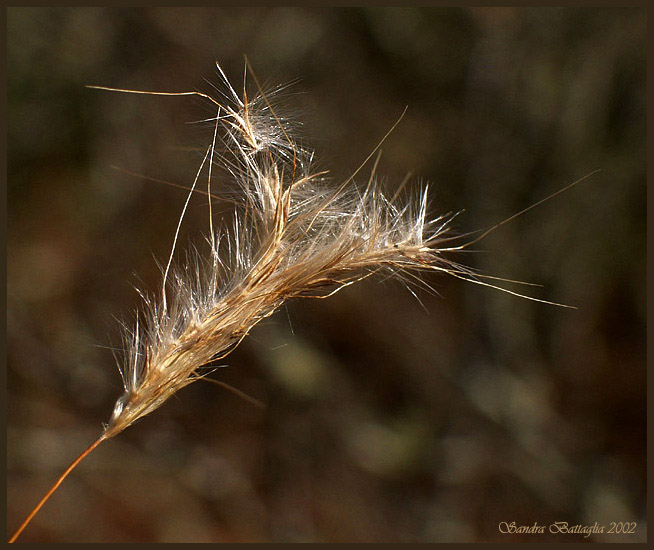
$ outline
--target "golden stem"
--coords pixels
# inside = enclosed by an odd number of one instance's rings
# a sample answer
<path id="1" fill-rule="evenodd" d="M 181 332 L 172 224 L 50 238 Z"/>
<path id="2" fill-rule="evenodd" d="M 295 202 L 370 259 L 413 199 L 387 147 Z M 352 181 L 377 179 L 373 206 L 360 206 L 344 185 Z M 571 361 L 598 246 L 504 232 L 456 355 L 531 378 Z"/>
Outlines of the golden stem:
<path id="1" fill-rule="evenodd" d="M 107 437 L 103 434 L 75 459 L 57 480 L 54 484 L 34 508 L 20 526 L 8 542 L 13 543 L 18 537 L 42 507 L 57 489 L 64 480 L 81 461 Z"/>

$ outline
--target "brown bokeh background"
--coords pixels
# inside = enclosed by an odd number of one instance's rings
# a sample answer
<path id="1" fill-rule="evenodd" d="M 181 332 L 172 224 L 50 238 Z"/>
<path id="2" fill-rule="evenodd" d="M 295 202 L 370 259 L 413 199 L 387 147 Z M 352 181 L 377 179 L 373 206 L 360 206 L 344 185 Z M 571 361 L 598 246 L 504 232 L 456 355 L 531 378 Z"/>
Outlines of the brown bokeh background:
<path id="1" fill-rule="evenodd" d="M 88 90 L 86 84 L 169 91 L 214 90 L 217 59 L 239 88 L 246 53 L 261 80 L 274 84 L 297 80 L 280 107 L 302 120 L 301 137 L 338 182 L 355 170 L 408 105 L 407 115 L 383 147 L 379 182 L 391 193 L 410 170 L 414 189 L 429 182 L 433 214 L 463 210 L 456 223 L 461 232 L 487 228 L 599 167 L 602 171 L 563 195 L 500 228 L 460 259 L 482 272 L 544 285 L 527 291 L 540 298 L 577 306 L 578 311 L 547 306 L 441 276 L 424 275 L 437 294 L 415 289 L 418 301 L 398 282 L 371 278 L 328 299 L 292 303 L 255 329 L 215 376 L 267 403 L 264 411 L 211 384 L 196 383 L 115 439 L 102 445 L 72 474 L 19 540 L 27 542 L 418 541 L 579 541 L 646 540 L 646 252 L 646 14 L 640 9 L 259 9 L 73 9 L 11 8 L 8 12 L 8 531 L 13 530 L 68 463 L 98 435 L 122 388 L 111 349 L 120 345 L 119 319 L 131 319 L 140 302 L 133 285 L 156 290 L 161 276 L 154 259 L 166 260 L 185 192 L 127 174 L 125 170 L 180 184 L 191 183 L 212 128 L 190 123 L 212 115 L 205 102 L 196 99 L 135 96 Z M 638 522 L 633 536 L 502 535 L 497 526 L 502 521 L 531 525 Z M 193 199 L 180 242 L 200 242 L 208 228 L 206 199 Z M 216 180 L 215 189 L 234 190 L 226 180 Z"/>

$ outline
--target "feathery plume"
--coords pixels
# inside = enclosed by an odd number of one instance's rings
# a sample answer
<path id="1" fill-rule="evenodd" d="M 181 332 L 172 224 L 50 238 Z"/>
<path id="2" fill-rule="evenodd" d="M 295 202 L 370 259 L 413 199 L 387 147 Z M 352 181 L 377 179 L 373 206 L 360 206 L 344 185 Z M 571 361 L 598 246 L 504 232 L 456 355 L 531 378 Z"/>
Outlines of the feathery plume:
<path id="1" fill-rule="evenodd" d="M 440 249 L 451 239 L 448 216 L 427 220 L 427 188 L 414 201 L 398 206 L 375 187 L 374 169 L 364 190 L 350 185 L 352 177 L 335 189 L 322 172 L 313 171 L 313 154 L 301 148 L 292 138 L 288 121 L 280 117 L 256 82 L 260 92 L 251 100 L 237 94 L 218 65 L 229 102 L 212 101 L 216 106 L 214 139 L 207 151 L 185 203 L 196 189 L 203 167 L 218 163 L 227 170 L 241 189 L 241 207 L 236 213 L 231 235 L 215 232 L 210 212 L 209 257 L 192 250 L 182 268 L 172 268 L 174 247 L 164 273 L 160 299 L 145 297 L 146 313 L 127 338 L 127 362 L 121 367 L 125 391 L 118 401 L 103 435 L 110 438 L 157 408 L 181 388 L 202 377 L 202 368 L 228 355 L 260 320 L 272 315 L 286 300 L 297 297 L 325 297 L 381 269 L 400 274 L 427 269 L 469 274 L 467 270 L 444 257 Z M 209 176 L 206 191 L 211 194 Z"/>

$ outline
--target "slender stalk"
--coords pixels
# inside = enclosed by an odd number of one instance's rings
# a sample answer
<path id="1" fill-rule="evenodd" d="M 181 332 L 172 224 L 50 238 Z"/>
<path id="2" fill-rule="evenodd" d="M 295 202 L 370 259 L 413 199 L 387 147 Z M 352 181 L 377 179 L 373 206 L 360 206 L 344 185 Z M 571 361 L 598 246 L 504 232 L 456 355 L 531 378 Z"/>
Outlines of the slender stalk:
<path id="1" fill-rule="evenodd" d="M 81 461 L 103 441 L 107 439 L 106 434 L 103 434 L 95 441 L 73 461 L 70 465 L 62 474 L 34 508 L 20 526 L 8 542 L 13 543 L 27 526 L 42 507 L 48 500 L 61 484 L 64 480 Z"/>

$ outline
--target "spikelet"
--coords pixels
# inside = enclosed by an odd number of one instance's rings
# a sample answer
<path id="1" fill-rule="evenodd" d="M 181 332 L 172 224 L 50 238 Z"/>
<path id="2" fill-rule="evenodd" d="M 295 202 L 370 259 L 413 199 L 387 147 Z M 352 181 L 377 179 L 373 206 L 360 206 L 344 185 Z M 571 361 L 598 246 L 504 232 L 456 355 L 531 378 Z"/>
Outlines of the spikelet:
<path id="1" fill-rule="evenodd" d="M 210 218 L 209 253 L 208 258 L 193 250 L 182 267 L 171 269 L 172 254 L 165 271 L 161 300 L 145 296 L 146 316 L 128 336 L 127 362 L 121 367 L 125 391 L 116 404 L 109 424 L 105 427 L 104 438 L 112 437 L 160 406 L 177 391 L 202 376 L 202 368 L 227 355 L 259 321 L 273 314 L 286 300 L 297 297 L 325 297 L 381 269 L 400 274 L 413 270 L 427 269 L 464 273 L 463 268 L 443 257 L 441 247 L 451 238 L 447 216 L 427 220 L 427 189 L 414 200 L 398 207 L 375 187 L 374 170 L 364 190 L 357 188 L 350 179 L 335 188 L 322 173 L 312 169 L 313 153 L 303 150 L 292 140 L 289 122 L 280 118 L 270 104 L 268 95 L 261 93 L 249 102 L 246 95 L 239 97 L 219 67 L 230 104 L 218 104 L 214 137 L 190 192 L 194 191 L 204 164 L 220 163 L 240 186 L 242 207 L 237 211 L 231 235 L 216 233 Z M 219 155 L 216 142 L 222 145 Z"/>
<path id="2" fill-rule="evenodd" d="M 210 253 L 207 258 L 192 249 L 182 267 L 170 270 L 180 225 L 164 275 L 161 300 L 145 296 L 145 319 L 127 335 L 127 360 L 121 370 L 125 391 L 118 401 L 101 438 L 112 437 L 154 410 L 183 387 L 204 376 L 202 369 L 231 352 L 259 321 L 273 314 L 287 300 L 298 297 L 327 297 L 346 286 L 381 270 L 409 279 L 419 270 L 437 271 L 530 300 L 563 307 L 567 306 L 527 296 L 480 279 L 493 279 L 511 283 L 530 284 L 478 274 L 445 256 L 471 246 L 505 223 L 572 187 L 591 173 L 485 231 L 475 239 L 458 245 L 452 242 L 465 236 L 451 232 L 452 214 L 427 219 L 427 187 L 400 207 L 395 202 L 400 190 L 389 200 L 375 185 L 376 161 L 365 189 L 361 190 L 351 181 L 376 151 L 342 184 L 336 188 L 322 172 L 313 170 L 313 153 L 303 149 L 293 140 L 291 121 L 280 118 L 251 70 L 259 92 L 252 100 L 238 95 L 217 63 L 228 103 L 224 104 L 201 92 L 148 92 L 97 87 L 106 90 L 159 95 L 199 95 L 217 106 L 213 139 L 189 193 L 179 224 L 205 164 L 208 168 L 207 194 L 210 198 Z M 211 167 L 215 162 L 228 171 L 241 190 L 241 207 L 236 213 L 231 234 L 215 232 L 211 212 Z M 217 153 L 217 142 L 225 152 Z M 383 142 L 400 120 L 385 135 Z"/>

